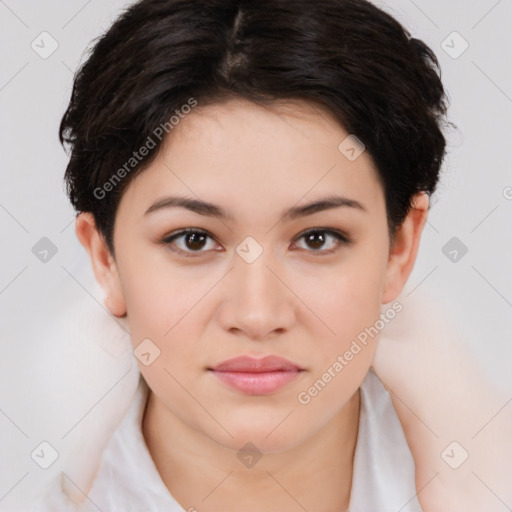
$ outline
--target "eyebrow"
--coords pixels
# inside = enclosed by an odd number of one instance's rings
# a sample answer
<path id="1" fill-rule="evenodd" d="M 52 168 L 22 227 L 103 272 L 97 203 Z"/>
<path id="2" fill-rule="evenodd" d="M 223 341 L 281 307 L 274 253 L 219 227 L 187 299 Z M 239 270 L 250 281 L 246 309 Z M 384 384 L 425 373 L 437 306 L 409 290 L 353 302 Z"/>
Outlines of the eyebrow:
<path id="1" fill-rule="evenodd" d="M 180 207 L 204 216 L 208 216 L 228 220 L 233 220 L 233 217 L 220 206 L 201 200 L 175 196 L 166 196 L 153 203 L 145 212 L 144 216 L 163 209 Z M 286 221 L 290 221 L 326 210 L 342 207 L 353 208 L 367 213 L 367 209 L 359 201 L 342 196 L 331 195 L 301 206 L 294 206 L 282 212 L 281 220 Z"/>

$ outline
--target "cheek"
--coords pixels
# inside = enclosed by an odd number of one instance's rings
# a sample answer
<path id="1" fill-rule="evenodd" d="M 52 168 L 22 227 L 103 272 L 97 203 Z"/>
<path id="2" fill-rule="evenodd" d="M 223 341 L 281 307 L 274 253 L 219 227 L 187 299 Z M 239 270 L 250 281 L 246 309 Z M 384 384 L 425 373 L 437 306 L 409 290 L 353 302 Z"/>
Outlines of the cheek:
<path id="1" fill-rule="evenodd" d="M 304 412 L 321 423 L 326 422 L 345 404 L 361 385 L 371 365 L 377 344 L 380 322 L 382 285 L 384 273 L 384 266 L 375 261 L 372 267 L 368 261 L 360 259 L 357 264 L 348 268 L 335 279 L 326 283 L 322 294 L 317 287 L 314 296 L 310 296 L 320 317 L 334 334 L 322 326 L 315 329 L 318 335 L 314 337 L 314 345 L 315 349 L 312 353 L 312 369 L 310 377 L 301 388 L 297 396 L 297 401 Z"/>
<path id="2" fill-rule="evenodd" d="M 366 249 L 352 253 L 341 265 L 324 270 L 305 280 L 301 278 L 299 292 L 304 298 L 304 302 L 313 310 L 317 317 L 315 330 L 318 340 L 322 340 L 327 347 L 331 346 L 335 349 L 339 349 L 348 343 L 366 328 L 371 326 L 378 320 L 381 310 L 381 302 L 385 277 L 386 261 L 377 248 L 373 248 L 372 252 Z"/>
<path id="3" fill-rule="evenodd" d="M 149 367 L 139 366 L 145 377 L 155 378 L 166 370 L 181 373 L 184 368 L 202 366 L 201 353 L 198 349 L 197 340 L 201 338 L 201 328 L 203 321 L 199 316 L 202 310 L 201 297 L 196 293 L 180 293 L 173 289 L 168 288 L 149 294 L 134 294 L 127 302 L 131 341 L 136 355 L 146 344 L 150 350 L 154 350 L 158 357 Z M 168 375 L 162 375 L 164 379 L 168 380 Z M 140 344 L 141 349 L 136 348 Z"/>
<path id="4" fill-rule="evenodd" d="M 303 394 L 299 398 L 299 404 L 308 404 L 309 411 L 327 420 L 329 411 L 338 410 L 353 394 L 361 384 L 370 368 L 377 345 L 380 322 L 382 291 L 386 268 L 385 243 L 381 246 L 365 247 L 353 252 L 337 269 L 332 271 L 321 280 L 311 280 L 309 302 L 329 329 L 320 322 L 316 321 L 314 341 L 315 350 L 311 357 L 314 362 L 311 377 L 302 390 Z"/>
<path id="5" fill-rule="evenodd" d="M 180 267 L 171 263 L 163 250 L 148 250 L 143 248 L 131 247 L 125 250 L 123 259 L 119 265 L 122 272 L 123 289 L 128 313 L 127 317 L 134 342 L 147 337 L 165 341 L 177 331 L 187 325 L 188 315 L 196 310 L 202 297 L 206 294 L 213 283 L 211 277 L 200 278 L 192 267 Z"/>
<path id="6" fill-rule="evenodd" d="M 179 383 L 187 381 L 189 368 L 198 369 L 202 364 L 198 357 L 198 347 L 194 340 L 199 339 L 201 322 L 197 315 L 201 313 L 201 290 L 194 292 L 195 288 L 180 282 L 179 278 L 174 281 L 171 277 L 163 279 L 161 273 L 158 279 L 149 278 L 146 271 L 144 276 L 140 273 L 132 279 L 126 291 L 126 300 L 131 341 L 140 371 L 151 389 L 160 397 L 173 397 L 169 408 L 186 410 L 190 405 L 190 399 Z M 165 283 L 174 283 L 172 286 Z M 186 387 L 191 387 L 187 382 Z"/>
<path id="7" fill-rule="evenodd" d="M 197 339 L 198 335 L 193 328 L 198 328 L 199 322 L 192 321 L 200 310 L 200 299 L 204 292 L 201 286 L 191 286 L 190 277 L 176 269 L 171 274 L 169 268 L 147 263 L 143 257 L 138 257 L 132 252 L 129 258 L 125 258 L 121 267 L 123 279 L 123 290 L 128 314 L 127 318 L 132 346 L 140 371 L 152 390 L 169 389 L 176 395 L 180 390 L 168 373 L 174 374 L 180 368 L 189 366 L 195 348 L 191 340 Z"/>

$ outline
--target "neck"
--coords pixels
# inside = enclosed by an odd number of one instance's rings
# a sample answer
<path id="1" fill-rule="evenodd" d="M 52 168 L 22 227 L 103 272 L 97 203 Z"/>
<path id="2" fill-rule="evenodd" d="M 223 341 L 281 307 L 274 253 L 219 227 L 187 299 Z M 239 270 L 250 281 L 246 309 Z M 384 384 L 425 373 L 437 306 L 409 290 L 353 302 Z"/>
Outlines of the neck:
<path id="1" fill-rule="evenodd" d="M 336 415 L 318 432 L 294 448 L 278 453 L 264 453 L 261 459 L 251 467 L 244 467 L 237 458 L 237 451 L 219 444 L 195 429 L 191 428 L 170 412 L 154 394 L 150 393 L 142 423 L 143 434 L 149 451 L 162 480 L 172 495 L 185 510 L 205 512 L 223 511 L 230 512 L 243 510 L 247 512 L 298 512 L 302 510 L 314 510 L 318 512 L 342 512 L 348 509 L 352 479 L 353 462 L 359 423 L 360 395 L 358 390 Z"/>

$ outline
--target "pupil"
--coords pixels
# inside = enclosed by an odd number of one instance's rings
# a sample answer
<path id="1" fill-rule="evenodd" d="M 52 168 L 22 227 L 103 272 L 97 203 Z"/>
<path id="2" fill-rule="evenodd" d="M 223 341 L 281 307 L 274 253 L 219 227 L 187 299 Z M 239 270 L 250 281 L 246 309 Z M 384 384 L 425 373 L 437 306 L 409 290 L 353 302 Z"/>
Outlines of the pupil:
<path id="1" fill-rule="evenodd" d="M 324 243 L 324 238 L 322 233 L 320 232 L 314 232 L 309 235 L 308 240 L 309 242 L 313 242 L 312 245 L 316 248 L 320 248 Z"/>
<path id="2" fill-rule="evenodd" d="M 204 235 L 199 233 L 189 233 L 187 236 L 187 246 L 192 249 L 197 249 L 201 248 L 204 244 Z M 194 248 L 194 244 L 198 244 L 198 246 Z"/>

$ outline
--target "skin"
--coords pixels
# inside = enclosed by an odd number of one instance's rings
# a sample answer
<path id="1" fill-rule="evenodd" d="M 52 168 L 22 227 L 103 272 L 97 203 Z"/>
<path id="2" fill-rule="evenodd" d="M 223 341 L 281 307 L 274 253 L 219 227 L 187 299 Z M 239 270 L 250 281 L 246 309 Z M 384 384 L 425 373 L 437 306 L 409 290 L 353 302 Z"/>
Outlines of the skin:
<path id="1" fill-rule="evenodd" d="M 148 337 L 161 352 L 150 366 L 138 365 L 152 391 L 143 420 L 143 433 L 149 450 L 165 485 L 185 510 L 194 508 L 202 512 L 244 510 L 249 511 L 346 510 L 349 500 L 360 403 L 358 390 L 371 365 L 377 344 L 377 337 L 362 350 L 305 406 L 296 398 L 324 374 L 364 328 L 375 325 L 383 306 L 397 299 L 413 267 L 428 210 L 428 196 L 420 193 L 391 246 L 389 239 L 383 188 L 370 155 L 366 152 L 350 162 L 337 148 L 349 134 L 324 109 L 299 101 L 276 104 L 267 109 L 237 98 L 224 104 L 194 109 L 172 132 L 156 159 L 128 185 L 119 205 L 114 230 L 115 259 L 97 230 L 91 213 L 81 213 L 76 220 L 76 234 L 90 256 L 96 278 L 105 291 L 105 304 L 114 316 L 127 316 L 134 349 Z M 229 358 L 244 354 L 256 356 L 276 354 L 305 368 L 294 381 L 268 396 L 249 396 L 227 387 L 206 369 Z M 166 208 L 144 215 L 154 202 L 171 194 L 215 203 L 232 216 L 222 220 L 180 208 Z M 335 192 L 361 204 L 363 209 L 346 206 L 325 210 L 291 220 L 282 218 L 282 211 L 316 201 Z M 238 255 L 235 249 L 250 235 L 264 250 L 251 264 Z M 188 227 L 209 233 L 202 246 L 193 243 L 184 236 L 164 245 L 163 238 Z M 249 441 L 263 454 L 260 460 L 249 469 L 235 455 Z M 303 235 L 312 228 L 345 232 L 350 242 L 345 244 L 323 230 L 324 245 Z"/>
<path id="2" fill-rule="evenodd" d="M 512 488 L 509 481 L 512 471 L 512 414 L 510 386 L 504 386 L 497 375 L 485 372 L 481 363 L 468 348 L 469 330 L 473 325 L 456 325 L 438 303 L 435 296 L 420 288 L 409 296 L 398 297 L 404 307 L 397 319 L 389 324 L 380 337 L 372 366 L 389 391 L 416 465 L 416 486 L 420 503 L 424 512 L 444 512 L 459 511 L 472 512 L 509 510 L 512 503 Z"/>

